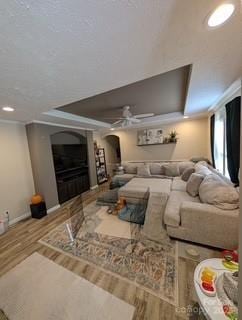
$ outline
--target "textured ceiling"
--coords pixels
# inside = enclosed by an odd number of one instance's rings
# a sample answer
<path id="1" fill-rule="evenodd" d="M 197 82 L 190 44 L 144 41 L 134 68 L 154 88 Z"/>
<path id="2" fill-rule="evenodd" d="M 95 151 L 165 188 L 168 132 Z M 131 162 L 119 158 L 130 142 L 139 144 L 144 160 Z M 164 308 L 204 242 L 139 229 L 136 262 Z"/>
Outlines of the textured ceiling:
<path id="1" fill-rule="evenodd" d="M 127 105 L 131 106 L 130 111 L 134 114 L 148 113 L 152 112 L 156 115 L 160 115 L 175 112 L 183 112 L 185 104 L 187 89 L 188 85 L 190 66 L 181 68 L 144 80 L 94 96 L 66 106 L 59 108 L 61 111 L 68 112 L 78 115 L 106 122 L 113 123 L 115 117 L 122 117 L 122 106 Z"/>
<path id="2" fill-rule="evenodd" d="M 206 110 L 231 83 L 242 74 L 242 17 L 239 0 L 235 1 L 237 5 L 236 13 L 228 23 L 214 30 L 208 30 L 205 21 L 207 15 L 222 1 L 214 0 L 195 1 L 191 0 L 88 0 L 44 0 L 40 1 L 26 0 L 17 0 L 13 1 L 1 1 L 0 8 L 0 62 L 1 66 L 0 79 L 0 106 L 9 105 L 16 107 L 15 113 L 9 114 L 0 111 L 0 118 L 28 121 L 39 117 L 40 113 L 79 100 L 190 64 L 193 65 L 185 112 L 190 113 Z"/>

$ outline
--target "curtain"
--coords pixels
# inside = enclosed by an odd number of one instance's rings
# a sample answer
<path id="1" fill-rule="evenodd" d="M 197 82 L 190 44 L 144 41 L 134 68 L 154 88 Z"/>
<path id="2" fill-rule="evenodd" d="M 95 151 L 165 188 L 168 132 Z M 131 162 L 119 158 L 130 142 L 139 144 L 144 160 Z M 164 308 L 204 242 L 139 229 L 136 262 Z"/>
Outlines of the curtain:
<path id="1" fill-rule="evenodd" d="M 215 166 L 214 151 L 214 136 L 215 120 L 215 115 L 213 114 L 210 119 L 210 140 L 211 150 L 212 164 L 214 168 Z"/>
<path id="2" fill-rule="evenodd" d="M 241 97 L 237 97 L 230 102 L 225 105 L 226 111 L 226 127 L 227 149 L 227 161 L 229 174 L 232 182 L 239 185 L 239 181 L 238 174 L 239 176 L 240 158 L 240 125 L 241 101 Z"/>

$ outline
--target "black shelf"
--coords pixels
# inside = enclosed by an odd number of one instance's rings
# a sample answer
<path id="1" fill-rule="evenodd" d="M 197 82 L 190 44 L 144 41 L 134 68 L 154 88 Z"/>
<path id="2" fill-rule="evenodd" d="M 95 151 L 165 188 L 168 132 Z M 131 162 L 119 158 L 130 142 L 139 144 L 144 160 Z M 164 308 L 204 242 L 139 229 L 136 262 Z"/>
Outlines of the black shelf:
<path id="1" fill-rule="evenodd" d="M 146 144 L 137 144 L 137 146 L 147 146 L 160 145 L 164 145 L 175 144 L 178 142 L 169 142 L 165 143 L 160 143 Z"/>
<path id="2" fill-rule="evenodd" d="M 105 156 L 105 152 L 104 148 L 97 148 L 95 151 L 96 170 L 97 174 L 97 180 L 98 184 L 101 184 L 107 181 L 108 181 L 107 173 Z"/>

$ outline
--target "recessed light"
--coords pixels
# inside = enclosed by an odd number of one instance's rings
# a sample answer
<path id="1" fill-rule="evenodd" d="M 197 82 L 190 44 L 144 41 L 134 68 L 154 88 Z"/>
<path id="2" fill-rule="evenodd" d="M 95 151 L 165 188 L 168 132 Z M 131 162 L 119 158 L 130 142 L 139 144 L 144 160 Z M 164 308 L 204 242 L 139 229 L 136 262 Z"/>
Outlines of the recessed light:
<path id="1" fill-rule="evenodd" d="M 216 8 L 210 16 L 209 15 L 208 22 L 208 26 L 211 27 L 216 27 L 222 24 L 229 19 L 232 15 L 235 9 L 235 5 L 231 3 L 225 3 Z"/>
<path id="2" fill-rule="evenodd" d="M 110 128 L 111 131 L 116 130 L 114 128 Z"/>
<path id="3" fill-rule="evenodd" d="M 189 118 L 189 116 L 185 116 L 182 118 L 187 119 Z"/>
<path id="4" fill-rule="evenodd" d="M 12 112 L 15 110 L 13 107 L 9 107 L 7 106 L 2 108 L 3 111 Z"/>

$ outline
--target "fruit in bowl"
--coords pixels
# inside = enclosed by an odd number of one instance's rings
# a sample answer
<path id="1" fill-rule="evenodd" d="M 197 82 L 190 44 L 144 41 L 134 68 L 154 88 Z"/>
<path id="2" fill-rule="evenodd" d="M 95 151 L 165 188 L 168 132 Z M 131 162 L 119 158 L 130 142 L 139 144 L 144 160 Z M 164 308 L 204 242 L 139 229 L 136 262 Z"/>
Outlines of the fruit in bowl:
<path id="1" fill-rule="evenodd" d="M 209 267 L 205 267 L 201 269 L 199 279 L 199 284 L 202 291 L 206 295 L 211 297 L 216 296 L 216 291 L 215 282 L 217 275 L 215 271 L 211 268 Z"/>

